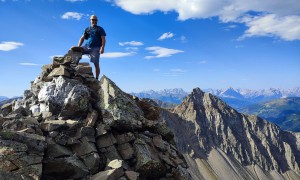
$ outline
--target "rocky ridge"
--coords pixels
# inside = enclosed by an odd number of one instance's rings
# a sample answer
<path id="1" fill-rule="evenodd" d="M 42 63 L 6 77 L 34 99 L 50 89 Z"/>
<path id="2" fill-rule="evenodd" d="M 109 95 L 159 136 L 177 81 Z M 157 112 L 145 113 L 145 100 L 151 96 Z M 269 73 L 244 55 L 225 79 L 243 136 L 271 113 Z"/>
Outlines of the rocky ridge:
<path id="1" fill-rule="evenodd" d="M 53 63 L 42 67 L 42 72 L 31 84 L 31 89 L 24 92 L 23 98 L 1 106 L 0 117 L 0 179 L 113 179 L 128 180 L 141 179 L 191 179 L 185 159 L 175 146 L 174 135 L 159 115 L 161 109 L 154 106 L 152 101 L 139 99 L 122 91 L 108 78 L 103 76 L 99 82 L 93 77 L 92 70 L 88 63 L 78 63 L 82 56 L 80 52 L 69 51 L 64 57 L 53 57 Z"/>
<path id="2" fill-rule="evenodd" d="M 296 179 L 300 179 L 300 171 L 299 167 L 300 161 L 300 134 L 282 131 L 279 127 L 271 123 L 256 116 L 251 116 L 239 113 L 215 96 L 209 93 L 205 93 L 198 88 L 195 88 L 192 93 L 185 98 L 181 104 L 173 109 L 172 112 L 162 111 L 161 116 L 167 123 L 174 132 L 177 145 L 180 150 L 185 156 L 190 168 L 193 179 Z"/>

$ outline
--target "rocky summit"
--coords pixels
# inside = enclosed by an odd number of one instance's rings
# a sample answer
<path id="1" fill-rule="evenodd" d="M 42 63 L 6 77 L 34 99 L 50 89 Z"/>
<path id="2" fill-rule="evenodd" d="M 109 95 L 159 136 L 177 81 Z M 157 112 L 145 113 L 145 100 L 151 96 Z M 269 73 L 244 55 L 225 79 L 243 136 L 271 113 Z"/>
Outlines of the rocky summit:
<path id="1" fill-rule="evenodd" d="M 25 91 L 22 99 L 16 100 L 1 107 L 0 116 L 0 179 L 74 179 L 113 180 L 159 179 L 163 180 L 172 179 L 187 180 L 192 179 L 187 169 L 187 164 L 183 156 L 176 147 L 173 133 L 160 117 L 161 109 L 153 105 L 152 101 L 139 99 L 124 92 L 120 89 L 108 78 L 103 76 L 99 82 L 93 77 L 92 70 L 88 63 L 78 63 L 82 56 L 80 52 L 69 51 L 64 57 L 53 57 L 53 63 L 42 67 L 42 72 L 31 84 L 31 89 Z"/>

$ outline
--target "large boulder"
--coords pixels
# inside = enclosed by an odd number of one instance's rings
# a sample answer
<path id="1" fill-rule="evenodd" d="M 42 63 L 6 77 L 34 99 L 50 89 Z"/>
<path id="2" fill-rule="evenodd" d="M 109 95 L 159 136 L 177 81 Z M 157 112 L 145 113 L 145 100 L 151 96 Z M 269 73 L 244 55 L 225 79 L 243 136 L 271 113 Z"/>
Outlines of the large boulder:
<path id="1" fill-rule="evenodd" d="M 108 112 L 112 117 L 111 121 L 107 123 L 109 123 L 115 128 L 119 130 L 130 131 L 140 129 L 142 128 L 142 121 L 144 118 L 143 112 L 134 101 L 133 97 L 125 93 L 115 85 L 116 84 L 105 76 L 103 76 L 100 81 L 101 89 L 99 89 L 100 99 L 100 105 L 104 115 Z"/>
<path id="2" fill-rule="evenodd" d="M 62 113 L 61 116 L 68 116 L 73 115 L 73 111 L 75 116 L 87 110 L 89 106 L 89 91 L 87 87 L 76 80 L 62 77 L 63 76 L 58 76 L 60 77 L 54 78 L 52 82 L 45 83 L 41 89 L 38 95 L 38 99 L 40 103 L 40 111 L 47 111 L 56 114 Z"/>

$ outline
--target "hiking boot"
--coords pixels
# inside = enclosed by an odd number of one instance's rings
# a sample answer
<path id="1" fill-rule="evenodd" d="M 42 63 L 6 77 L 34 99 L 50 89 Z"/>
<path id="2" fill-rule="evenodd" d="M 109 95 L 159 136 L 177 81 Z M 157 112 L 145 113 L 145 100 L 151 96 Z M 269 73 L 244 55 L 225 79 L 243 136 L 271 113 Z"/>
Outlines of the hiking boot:
<path id="1" fill-rule="evenodd" d="M 85 50 L 81 47 L 77 46 L 73 46 L 69 49 L 76 52 L 81 52 L 81 53 Z"/>

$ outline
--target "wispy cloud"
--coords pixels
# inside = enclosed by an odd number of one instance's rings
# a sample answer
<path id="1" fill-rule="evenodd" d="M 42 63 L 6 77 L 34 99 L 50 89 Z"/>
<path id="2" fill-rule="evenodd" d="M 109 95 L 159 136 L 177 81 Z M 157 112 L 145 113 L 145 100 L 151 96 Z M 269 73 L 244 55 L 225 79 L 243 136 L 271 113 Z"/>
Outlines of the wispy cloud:
<path id="1" fill-rule="evenodd" d="M 199 61 L 198 64 L 206 64 L 208 62 L 204 60 L 201 61 Z"/>
<path id="2" fill-rule="evenodd" d="M 0 45 L 0 51 L 9 51 L 19 48 L 19 47 L 24 45 L 23 43 L 10 41 L 3 41 L 5 42 L 1 42 Z"/>
<path id="3" fill-rule="evenodd" d="M 175 35 L 174 34 L 170 32 L 165 32 L 167 33 L 163 33 L 158 39 L 158 40 L 162 40 L 166 39 L 171 38 Z"/>
<path id="4" fill-rule="evenodd" d="M 235 0 L 228 0 L 224 1 L 220 0 L 199 0 L 187 1 L 181 0 L 177 1 L 171 0 L 158 1 L 140 0 L 139 1 L 133 0 L 111 0 L 111 2 L 125 10 L 134 14 L 150 14 L 156 11 L 169 12 L 174 11 L 178 13 L 178 20 L 196 19 L 197 18 L 202 19 L 214 17 L 218 17 L 222 23 L 227 23 L 231 22 L 239 24 L 243 24 L 248 27 L 241 39 L 246 37 L 261 36 L 267 36 L 278 37 L 284 40 L 299 40 L 300 32 L 300 14 L 299 16 L 300 8 L 299 0 L 279 0 L 275 1 L 269 0 L 264 1 L 258 0 L 254 0 L 241 3 L 241 1 Z M 252 17 L 246 21 L 244 19 L 248 17 Z"/>
<path id="5" fill-rule="evenodd" d="M 144 44 L 142 42 L 136 41 L 131 41 L 129 42 L 119 42 L 119 45 L 122 46 L 127 46 L 125 45 L 132 46 L 141 46 Z"/>
<path id="6" fill-rule="evenodd" d="M 152 70 L 155 72 L 159 72 L 161 70 L 157 68 L 156 68 Z"/>
<path id="7" fill-rule="evenodd" d="M 63 19 L 71 19 L 80 20 L 84 15 L 84 14 L 76 12 L 68 12 L 64 13 L 61 17 Z"/>
<path id="8" fill-rule="evenodd" d="M 140 48 L 136 47 L 126 47 L 125 50 L 130 51 L 136 51 Z"/>
<path id="9" fill-rule="evenodd" d="M 42 64 L 28 63 L 19 63 L 19 65 L 28 66 L 42 66 Z"/>
<path id="10" fill-rule="evenodd" d="M 101 55 L 101 58 L 119 58 L 123 57 L 132 56 L 136 54 L 136 52 L 107 52 L 109 53 L 105 53 Z"/>
<path id="11" fill-rule="evenodd" d="M 229 31 L 238 27 L 237 26 L 236 24 L 234 24 L 224 27 L 225 32 L 226 31 Z"/>
<path id="12" fill-rule="evenodd" d="M 179 69 L 172 69 L 169 71 L 174 72 L 183 73 L 187 71 L 182 69 L 181 69 L 177 68 Z"/>
<path id="13" fill-rule="evenodd" d="M 180 41 L 183 43 L 187 42 L 187 38 L 186 37 L 182 35 L 180 38 Z"/>
<path id="14" fill-rule="evenodd" d="M 175 69 L 170 69 L 169 72 L 164 73 L 164 76 L 177 77 L 184 74 L 186 72 L 188 72 L 186 70 L 179 68 Z"/>
<path id="15" fill-rule="evenodd" d="M 185 51 L 179 50 L 166 48 L 157 46 L 152 46 L 154 47 L 149 47 L 145 49 L 149 51 L 150 51 L 151 54 L 154 54 L 154 56 L 147 56 L 144 58 L 149 59 L 156 58 L 169 57 L 175 54 L 179 53 L 183 53 Z"/>

